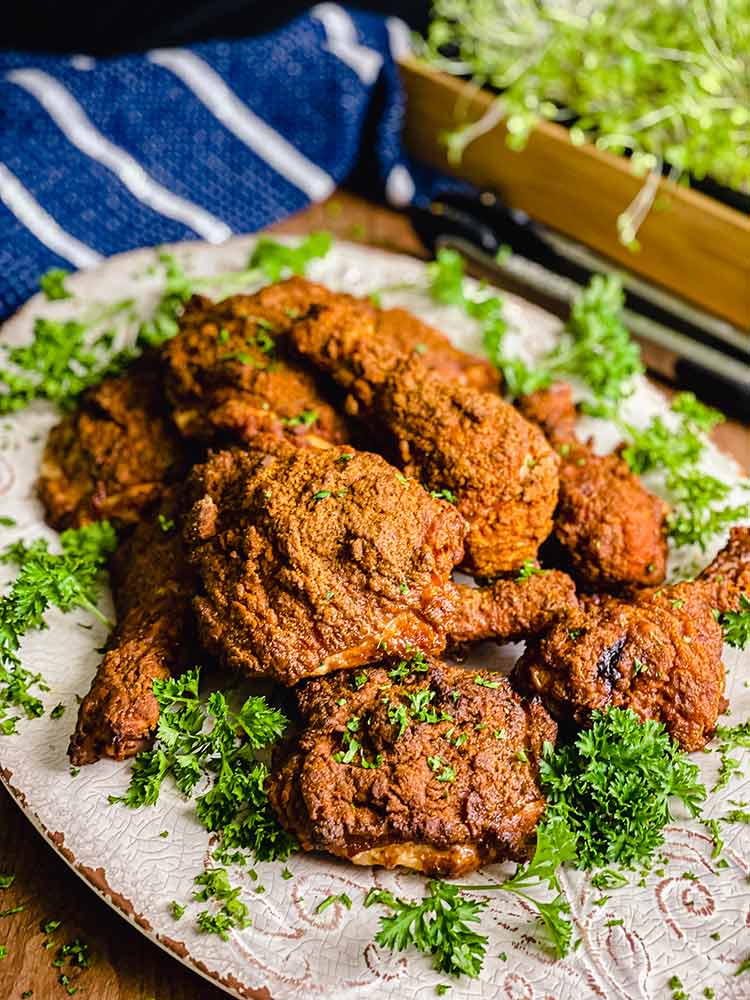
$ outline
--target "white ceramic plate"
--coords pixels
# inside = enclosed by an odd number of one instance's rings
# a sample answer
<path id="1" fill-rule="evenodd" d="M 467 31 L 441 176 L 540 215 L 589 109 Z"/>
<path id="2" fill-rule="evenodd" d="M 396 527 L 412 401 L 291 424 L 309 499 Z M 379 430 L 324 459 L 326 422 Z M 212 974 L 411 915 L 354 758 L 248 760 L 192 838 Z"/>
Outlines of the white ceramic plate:
<path id="1" fill-rule="evenodd" d="M 0 738 L 0 775 L 25 814 L 76 872 L 146 935 L 236 996 L 286 1000 L 397 996 L 405 1000 L 435 996 L 435 985 L 448 980 L 431 969 L 429 958 L 412 952 L 393 954 L 373 945 L 380 908 L 363 909 L 364 894 L 375 884 L 411 898 L 422 894 L 425 880 L 415 875 L 357 868 L 336 860 L 298 855 L 289 860 L 294 879 L 281 879 L 281 864 L 256 865 L 264 895 L 242 870 L 231 871 L 232 883 L 242 885 L 253 923 L 227 941 L 195 931 L 195 917 L 202 904 L 191 904 L 180 922 L 170 917 L 170 900 L 189 901 L 195 875 L 211 864 L 207 834 L 194 818 L 192 805 L 166 786 L 156 807 L 133 811 L 107 802 L 107 796 L 125 791 L 130 765 L 104 761 L 71 775 L 65 751 L 77 709 L 76 697 L 88 690 L 105 632 L 84 614 L 51 612 L 48 630 L 27 636 L 22 649 L 23 664 L 45 676 L 52 690 L 43 699 L 48 710 L 60 701 L 67 707 L 63 718 L 19 722 L 20 735 Z M 664 873 L 647 876 L 645 887 L 618 889 L 604 906 L 593 905 L 600 896 L 580 873 L 565 873 L 564 882 L 580 947 L 564 961 L 553 962 L 537 941 L 533 913 L 521 900 L 494 895 L 482 920 L 490 941 L 481 979 L 453 981 L 449 997 L 459 1000 L 585 1000 L 668 996 L 668 978 L 676 973 L 696 997 L 709 985 L 722 1000 L 750 998 L 750 975 L 735 977 L 736 965 L 750 953 L 750 826 L 725 826 L 725 869 L 718 868 L 704 827 L 686 819 L 669 828 Z M 162 286 L 152 249 L 114 257 L 98 268 L 69 278 L 74 300 L 51 302 L 35 296 L 3 329 L 6 341 L 28 342 L 36 316 L 63 318 L 79 314 L 93 302 L 133 297 L 142 316 L 152 308 Z M 15 517 L 18 527 L 2 530 L 2 543 L 54 534 L 45 527 L 33 487 L 44 438 L 57 417 L 51 406 L 38 404 L 0 423 L 0 515 Z M 334 288 L 361 294 L 383 286 L 410 281 L 424 284 L 424 264 L 408 258 L 338 242 L 325 260 L 313 262 L 309 276 Z M 560 327 L 556 319 L 517 299 L 505 295 L 510 343 L 528 358 L 552 345 Z M 404 305 L 446 332 L 459 346 L 481 354 L 478 330 L 456 307 L 437 307 L 423 292 L 388 295 L 386 303 Z M 220 247 L 196 243 L 169 248 L 191 273 L 206 274 L 242 269 L 254 240 L 240 237 Z M 727 649 L 728 689 L 734 723 L 750 716 L 750 655 Z M 623 414 L 632 424 L 643 425 L 656 413 L 668 413 L 665 400 L 641 379 Z M 721 795 L 712 796 L 705 814 L 718 817 L 727 811 L 726 799 L 750 799 L 750 782 L 741 776 Z M 729 483 L 740 481 L 736 464 L 711 447 L 706 467 Z M 712 552 L 682 551 L 672 557 L 672 571 L 705 565 L 725 539 L 718 538 Z M 605 451 L 617 442 L 616 428 L 586 419 L 580 426 Z M 518 649 L 487 646 L 474 660 L 507 669 Z M 317 916 L 314 910 L 326 896 L 344 891 L 354 900 L 351 912 L 336 904 Z M 717 754 L 695 756 L 709 785 L 714 783 Z M 493 880 L 507 869 L 496 865 L 483 874 Z M 739 487 L 731 502 L 742 503 L 748 495 Z"/>

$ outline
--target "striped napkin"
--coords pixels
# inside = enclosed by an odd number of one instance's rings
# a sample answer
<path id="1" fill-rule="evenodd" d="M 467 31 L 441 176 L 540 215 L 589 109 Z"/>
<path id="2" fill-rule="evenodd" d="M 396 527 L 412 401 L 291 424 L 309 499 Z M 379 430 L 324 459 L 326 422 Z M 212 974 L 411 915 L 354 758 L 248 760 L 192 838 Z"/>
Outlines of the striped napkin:
<path id="1" fill-rule="evenodd" d="M 102 60 L 82 55 L 67 57 L 0 51 L 0 319 L 18 307 L 38 286 L 39 276 L 50 267 L 89 268 L 106 256 L 140 246 L 196 238 L 219 244 L 233 234 L 253 231 L 325 197 L 355 169 L 373 176 L 371 194 L 404 206 L 433 186 L 437 175 L 408 161 L 399 139 L 404 105 L 394 59 L 409 49 L 409 30 L 402 20 L 352 12 L 324 2 L 275 33 L 248 40 L 206 43 Z"/>

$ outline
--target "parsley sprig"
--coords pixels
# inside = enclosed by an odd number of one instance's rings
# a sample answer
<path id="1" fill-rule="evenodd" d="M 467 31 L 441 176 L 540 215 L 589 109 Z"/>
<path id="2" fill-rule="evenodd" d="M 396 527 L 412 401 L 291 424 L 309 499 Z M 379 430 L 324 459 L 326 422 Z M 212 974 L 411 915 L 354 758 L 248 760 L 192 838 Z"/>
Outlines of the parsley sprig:
<path id="1" fill-rule="evenodd" d="M 605 712 L 593 712 L 591 728 L 580 733 L 575 743 L 554 747 L 546 745 L 540 769 L 542 787 L 548 801 L 546 816 L 562 818 L 574 836 L 579 867 L 585 869 L 618 865 L 627 868 L 650 861 L 664 840 L 663 829 L 671 818 L 670 798 L 678 798 L 693 816 L 699 815 L 707 791 L 699 780 L 699 771 L 671 739 L 662 724 L 653 720 L 640 721 L 632 711 L 612 708 Z"/>
<path id="2" fill-rule="evenodd" d="M 727 786 L 733 777 L 741 772 L 741 765 L 738 759 L 730 755 L 732 750 L 750 748 L 750 719 L 733 727 L 717 726 L 715 736 L 721 741 L 718 750 L 720 757 L 720 766 L 717 780 L 713 787 L 712 792 Z"/>
<path id="3" fill-rule="evenodd" d="M 44 615 L 53 605 L 65 613 L 77 607 L 85 609 L 106 623 L 96 606 L 98 586 L 101 572 L 116 543 L 115 531 L 108 522 L 100 522 L 80 529 L 63 532 L 60 537 L 61 553 L 50 553 L 47 540 L 39 539 L 31 543 L 20 541 L 8 547 L 0 557 L 0 561 L 17 565 L 19 571 L 8 592 L 0 598 L 0 721 L 0 730 L 5 736 L 14 733 L 19 716 L 7 717 L 13 708 L 20 709 L 29 719 L 43 715 L 42 701 L 29 690 L 35 685 L 39 691 L 49 690 L 40 674 L 33 674 L 21 665 L 19 652 L 22 640 L 27 631 L 44 628 Z"/>
<path id="4" fill-rule="evenodd" d="M 296 847 L 295 840 L 280 827 L 271 809 L 265 788 L 269 768 L 256 758 L 258 751 L 276 742 L 286 730 L 287 718 L 260 696 L 249 696 L 237 712 L 231 710 L 224 694 L 215 690 L 205 701 L 199 695 L 200 670 L 196 667 L 177 678 L 154 681 L 154 693 L 160 708 L 160 718 L 154 747 L 137 755 L 133 763 L 129 788 L 123 796 L 112 796 L 110 800 L 135 808 L 156 803 L 164 780 L 171 775 L 180 791 L 190 798 L 203 778 L 209 783 L 208 789 L 196 798 L 196 815 L 205 828 L 220 835 L 221 844 L 214 856 L 221 861 L 242 862 L 243 851 L 250 850 L 259 861 L 285 860 Z"/>
<path id="5" fill-rule="evenodd" d="M 739 608 L 737 612 L 728 611 L 721 614 L 719 620 L 722 627 L 725 641 L 732 646 L 744 650 L 750 642 L 750 598 L 745 594 L 741 594 L 739 598 Z"/>
<path id="6" fill-rule="evenodd" d="M 419 901 L 400 900 L 387 891 L 372 889 L 364 905 L 384 904 L 393 912 L 380 918 L 380 928 L 375 940 L 382 947 L 400 950 L 412 947 L 433 956 L 435 969 L 451 975 L 477 977 L 482 969 L 488 938 L 469 925 L 480 923 L 480 916 L 489 900 L 468 898 L 463 894 L 503 891 L 515 894 L 535 907 L 557 956 L 563 957 L 569 950 L 572 926 L 568 918 L 569 907 L 561 891 L 557 876 L 558 865 L 575 860 L 575 841 L 562 820 L 554 819 L 539 826 L 534 857 L 527 865 L 521 866 L 513 877 L 501 883 L 464 886 L 433 880 L 428 883 L 428 895 Z M 545 886 L 557 893 L 551 901 L 539 901 L 530 893 Z"/>
<path id="7" fill-rule="evenodd" d="M 60 268 L 51 268 L 42 275 L 39 282 L 41 290 L 49 301 L 72 298 L 72 295 L 65 286 L 65 281 L 69 274 L 67 270 Z"/>
<path id="8" fill-rule="evenodd" d="M 487 295 L 482 292 L 478 297 L 468 294 L 464 277 L 464 260 L 458 252 L 451 249 L 444 248 L 438 250 L 435 261 L 427 265 L 427 273 L 430 295 L 438 303 L 458 306 L 480 324 L 483 346 L 491 357 L 497 356 L 507 328 L 507 323 L 503 315 L 503 302 L 499 295 Z"/>
<path id="9" fill-rule="evenodd" d="M 706 447 L 705 434 L 724 419 L 719 412 L 700 403 L 692 393 L 679 393 L 673 400 L 671 408 L 678 418 L 677 427 L 672 427 L 660 416 L 655 416 L 643 430 L 626 424 L 620 425 L 629 442 L 621 453 L 630 468 L 637 476 L 656 472 L 662 475 L 672 510 L 668 520 L 668 533 L 677 546 L 696 544 L 703 549 L 714 536 L 729 526 L 750 515 L 750 504 L 718 506 L 728 499 L 732 487 L 700 468 Z"/>
<path id="10" fill-rule="evenodd" d="M 621 319 L 624 297 L 620 280 L 614 276 L 595 275 L 587 286 L 575 299 L 559 343 L 548 353 L 529 365 L 519 358 L 505 356 L 500 342 L 498 350 L 488 350 L 490 360 L 502 371 L 509 395 L 516 397 L 529 394 L 550 384 L 557 379 L 576 378 L 586 385 L 595 399 L 588 409 L 601 415 L 610 414 L 616 405 L 632 393 L 632 380 L 644 371 L 638 346 L 633 342 Z"/>

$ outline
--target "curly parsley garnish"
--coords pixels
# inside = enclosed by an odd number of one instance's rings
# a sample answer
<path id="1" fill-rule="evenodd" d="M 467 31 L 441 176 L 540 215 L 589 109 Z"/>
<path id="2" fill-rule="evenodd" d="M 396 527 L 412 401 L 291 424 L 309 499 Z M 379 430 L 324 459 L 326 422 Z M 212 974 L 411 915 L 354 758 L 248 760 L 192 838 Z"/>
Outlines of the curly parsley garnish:
<path id="1" fill-rule="evenodd" d="M 730 755 L 732 750 L 743 748 L 750 748 L 750 720 L 732 727 L 717 726 L 715 734 L 721 742 L 718 748 L 720 759 L 720 766 L 717 780 L 711 791 L 718 790 L 727 786 L 733 777 L 741 771 L 741 763 L 734 757 Z"/>
<path id="2" fill-rule="evenodd" d="M 535 360 L 533 366 L 526 365 L 520 358 L 506 358 L 500 349 L 489 353 L 490 360 L 502 371 L 510 396 L 521 396 L 549 386 L 554 380 L 575 377 L 586 384 L 595 399 L 594 409 L 601 414 L 609 414 L 616 405 L 632 393 L 632 379 L 644 371 L 638 346 L 633 342 L 621 319 L 624 298 L 621 283 L 617 277 L 595 275 L 587 287 L 575 299 L 559 343 L 547 355 Z"/>
<path id="3" fill-rule="evenodd" d="M 42 701 L 29 690 L 35 685 L 40 691 L 49 690 L 40 674 L 33 674 L 22 667 L 18 652 L 24 635 L 31 630 L 44 628 L 44 615 L 52 605 L 65 612 L 81 607 L 106 622 L 96 607 L 97 591 L 101 572 L 116 544 L 116 534 L 108 522 L 100 522 L 79 529 L 63 532 L 60 537 L 61 554 L 50 553 L 46 539 L 39 539 L 29 544 L 21 540 L 8 547 L 0 557 L 0 561 L 15 564 L 19 571 L 8 592 L 0 598 L 0 721 L 0 731 L 4 736 L 14 733 L 19 716 L 8 717 L 13 708 L 20 709 L 29 719 L 43 715 Z"/>
<path id="4" fill-rule="evenodd" d="M 724 419 L 719 412 L 700 403 L 692 393 L 680 393 L 673 400 L 670 409 L 679 416 L 678 427 L 672 428 L 658 415 L 643 429 L 621 425 L 629 441 L 621 454 L 632 471 L 639 476 L 656 471 L 663 476 L 667 494 L 673 508 L 668 521 L 668 533 L 677 545 L 698 544 L 702 549 L 718 533 L 750 514 L 750 504 L 718 506 L 729 497 L 732 488 L 719 479 L 704 472 L 700 466 L 706 445 L 705 434 Z"/>
<path id="5" fill-rule="evenodd" d="M 567 824 L 574 837 L 579 868 L 587 869 L 617 864 L 627 868 L 649 862 L 664 840 L 663 829 L 671 818 L 670 797 L 677 797 L 693 816 L 698 816 L 707 792 L 699 780 L 699 771 L 671 739 L 662 724 L 653 720 L 640 721 L 632 711 L 612 708 L 605 712 L 593 712 L 591 728 L 580 733 L 575 743 L 554 748 L 547 743 L 540 768 L 542 788 L 547 798 L 547 816 L 560 818 Z"/>
<path id="6" fill-rule="evenodd" d="M 196 901 L 218 900 L 222 905 L 218 910 L 212 911 L 207 909 L 197 915 L 197 926 L 202 933 L 215 933 L 225 940 L 229 940 L 229 930 L 234 928 L 243 929 L 250 924 L 248 905 L 238 898 L 241 892 L 241 887 L 232 887 L 225 868 L 207 869 L 194 878 L 194 883 L 202 887 L 194 892 L 193 897 Z"/>
<path id="7" fill-rule="evenodd" d="M 739 610 L 735 612 L 730 611 L 722 613 L 719 617 L 719 621 L 722 627 L 725 641 L 734 647 L 744 650 L 750 642 L 750 598 L 745 594 L 741 594 L 739 598 Z"/>
<path id="8" fill-rule="evenodd" d="M 503 316 L 503 303 L 499 295 L 472 297 L 467 294 L 464 276 L 464 260 L 456 250 L 443 248 L 438 251 L 435 261 L 427 265 L 427 272 L 430 296 L 438 303 L 460 306 L 468 316 L 476 320 L 480 325 L 483 346 L 492 359 L 499 356 L 502 342 L 508 325 Z"/>
<path id="9" fill-rule="evenodd" d="M 261 696 L 250 696 L 235 713 L 221 692 L 213 692 L 205 702 L 199 696 L 200 669 L 196 668 L 177 678 L 154 682 L 153 688 L 161 711 L 154 748 L 139 753 L 133 762 L 130 785 L 124 796 L 109 798 L 113 802 L 122 802 L 132 808 L 154 804 L 158 799 L 163 780 L 170 774 L 181 791 L 190 798 L 201 778 L 211 779 L 211 788 L 196 798 L 196 815 L 206 829 L 219 834 L 222 843 L 213 857 L 226 861 L 231 850 L 239 852 L 229 860 L 240 860 L 242 851 L 250 849 L 258 860 L 285 860 L 296 847 L 296 841 L 280 827 L 271 809 L 265 788 L 268 770 L 266 765 L 256 759 L 256 753 L 279 739 L 286 729 L 288 719 Z"/>
<path id="10" fill-rule="evenodd" d="M 395 898 L 390 892 L 372 889 L 365 901 L 366 907 L 378 903 L 387 906 L 394 912 L 381 918 L 379 931 L 375 940 L 382 947 L 400 950 L 412 947 L 433 956 L 435 969 L 451 975 L 477 977 L 481 971 L 488 939 L 469 925 L 480 923 L 480 916 L 488 900 L 468 898 L 464 893 L 484 893 L 492 891 L 507 891 L 519 896 L 536 908 L 557 956 L 563 957 L 569 951 L 572 927 L 568 917 L 569 907 L 561 892 L 557 876 L 558 865 L 575 859 L 574 839 L 561 820 L 554 819 L 539 826 L 535 855 L 528 864 L 519 868 L 515 875 L 503 883 L 461 886 L 434 880 L 428 883 L 428 895 L 418 902 Z M 541 902 L 529 893 L 545 885 L 557 893 L 550 902 Z"/>

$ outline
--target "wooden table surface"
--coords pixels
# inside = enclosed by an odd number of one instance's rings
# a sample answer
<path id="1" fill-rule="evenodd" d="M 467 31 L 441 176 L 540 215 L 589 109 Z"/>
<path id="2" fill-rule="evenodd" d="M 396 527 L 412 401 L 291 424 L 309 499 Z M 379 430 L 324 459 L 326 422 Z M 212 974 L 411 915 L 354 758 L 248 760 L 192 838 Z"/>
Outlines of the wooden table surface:
<path id="1" fill-rule="evenodd" d="M 155 946 L 98 898 L 41 839 L 0 785 L 0 873 L 15 874 L 13 886 L 0 892 L 0 912 L 22 905 L 25 909 L 0 919 L 0 945 L 7 946 L 8 956 L 0 960 L 0 1000 L 15 1000 L 33 991 L 34 1000 L 65 999 L 67 990 L 57 982 L 60 970 L 52 967 L 55 949 L 44 949 L 41 924 L 51 919 L 63 922 L 55 937 L 59 945 L 79 936 L 90 945 L 92 966 L 71 980 L 80 996 L 103 1000 L 218 1000 L 226 995 Z M 338 193 L 324 205 L 317 206 L 275 227 L 276 231 L 302 232 L 325 227 L 339 236 L 421 256 L 422 250 L 406 218 L 344 193 Z M 736 457 L 746 471 L 750 468 L 750 429 L 729 421 L 714 432 L 718 444 Z M 649 362 L 650 350 L 644 346 L 644 356 Z"/>

